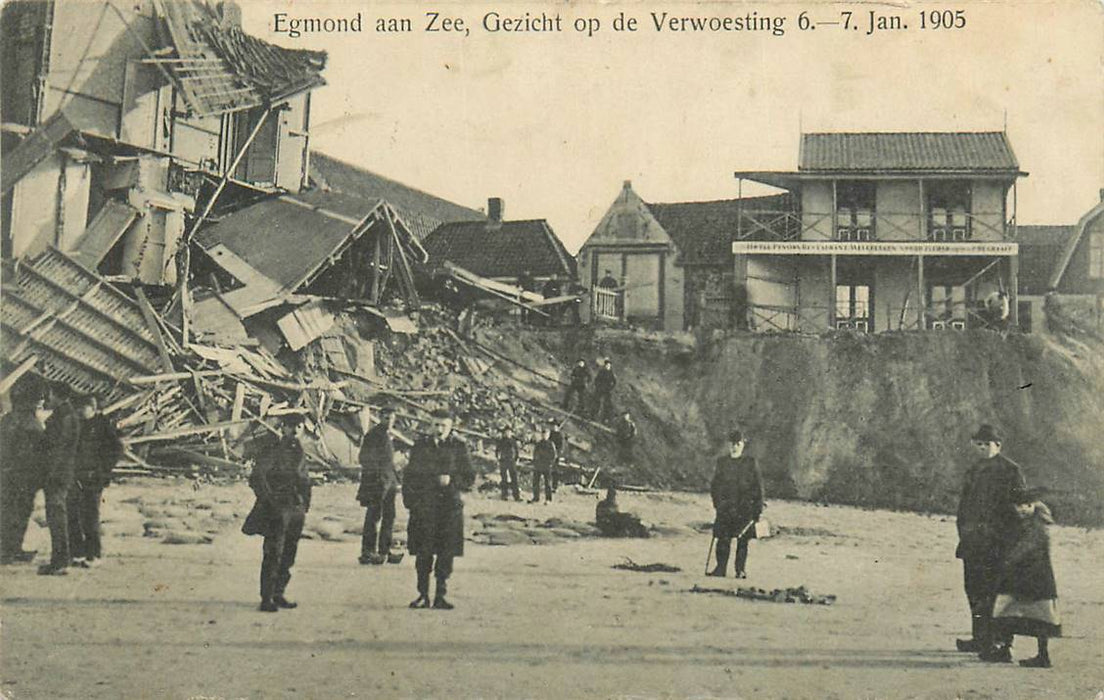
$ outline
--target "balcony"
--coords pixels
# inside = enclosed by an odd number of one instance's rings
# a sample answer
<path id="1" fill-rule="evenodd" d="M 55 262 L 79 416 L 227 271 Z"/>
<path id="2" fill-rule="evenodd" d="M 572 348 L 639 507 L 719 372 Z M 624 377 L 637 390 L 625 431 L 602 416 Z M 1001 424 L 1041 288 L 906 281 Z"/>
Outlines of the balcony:
<path id="1" fill-rule="evenodd" d="M 1005 220 L 1003 212 L 970 212 L 960 209 L 932 208 L 925 212 L 892 212 L 856 209 L 841 209 L 836 212 L 805 212 L 798 210 L 769 210 L 753 209 L 741 211 L 737 218 L 735 240 L 787 241 L 806 240 L 866 241 L 903 241 L 968 242 L 973 240 L 1012 241 L 1015 219 Z"/>

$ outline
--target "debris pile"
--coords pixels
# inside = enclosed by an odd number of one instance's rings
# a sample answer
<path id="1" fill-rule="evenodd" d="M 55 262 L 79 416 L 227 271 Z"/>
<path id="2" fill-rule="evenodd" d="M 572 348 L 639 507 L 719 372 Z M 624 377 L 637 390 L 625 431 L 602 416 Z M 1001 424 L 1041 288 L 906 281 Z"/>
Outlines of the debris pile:
<path id="1" fill-rule="evenodd" d="M 676 566 L 667 564 L 661 562 L 646 564 L 639 564 L 625 556 L 625 562 L 613 565 L 611 568 L 615 569 L 646 573 L 658 573 L 656 572 L 671 573 L 680 572 L 682 569 Z"/>
<path id="2" fill-rule="evenodd" d="M 810 592 L 804 585 L 794 588 L 774 589 L 769 592 L 761 588 L 739 587 L 735 589 L 713 588 L 701 587 L 696 584 L 688 591 L 692 593 L 717 594 L 732 597 L 779 603 L 797 603 L 823 605 L 831 605 L 835 603 L 837 598 L 834 594 L 821 595 Z"/>

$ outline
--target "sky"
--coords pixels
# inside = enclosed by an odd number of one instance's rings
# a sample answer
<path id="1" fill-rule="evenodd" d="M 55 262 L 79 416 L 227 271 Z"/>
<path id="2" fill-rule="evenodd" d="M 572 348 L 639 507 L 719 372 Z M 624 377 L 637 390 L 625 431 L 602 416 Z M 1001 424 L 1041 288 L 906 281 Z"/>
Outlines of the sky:
<path id="1" fill-rule="evenodd" d="M 795 169 L 800 135 L 803 131 L 1006 131 L 1026 177 L 1019 183 L 1019 223 L 1073 224 L 1098 201 L 1104 182 L 1104 7 L 1099 0 L 963 2 L 964 29 L 919 29 L 921 11 L 947 8 L 948 4 L 777 2 L 500 3 L 444 2 L 437 5 L 315 0 L 241 0 L 245 31 L 283 46 L 327 50 L 326 85 L 312 95 L 312 148 L 469 207 L 484 208 L 488 197 L 504 198 L 506 219 L 546 218 L 572 252 L 582 245 L 627 180 L 649 202 L 696 201 L 737 197 L 736 170 Z M 655 32 L 651 12 L 673 16 L 786 17 L 783 37 L 767 31 L 704 33 Z M 290 36 L 274 31 L 278 11 L 294 17 L 342 18 L 362 15 L 363 32 Z M 560 13 L 564 31 L 557 33 L 486 33 L 481 19 L 492 10 L 507 18 Z M 464 18 L 471 33 L 426 32 L 426 11 L 435 9 L 443 16 Z M 899 16 L 908 29 L 866 33 L 870 12 Z M 800 12 L 815 21 L 839 21 L 847 10 L 858 30 L 825 24 L 812 31 L 797 30 Z M 376 33 L 378 18 L 411 18 L 413 33 Z M 620 12 L 639 21 L 637 32 L 613 32 L 611 22 Z M 573 21 L 596 17 L 603 25 L 591 36 L 573 30 Z"/>

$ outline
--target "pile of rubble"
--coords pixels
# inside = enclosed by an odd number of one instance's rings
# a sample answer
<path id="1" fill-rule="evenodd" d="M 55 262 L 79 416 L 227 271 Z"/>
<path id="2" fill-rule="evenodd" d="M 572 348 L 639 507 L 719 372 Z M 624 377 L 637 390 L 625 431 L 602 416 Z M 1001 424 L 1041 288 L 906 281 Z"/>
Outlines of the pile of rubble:
<path id="1" fill-rule="evenodd" d="M 711 588 L 702 587 L 695 584 L 688 592 L 694 593 L 717 594 L 732 597 L 779 603 L 797 603 L 823 605 L 831 605 L 835 603 L 837 598 L 834 594 L 821 595 L 812 593 L 804 585 L 794 588 L 774 589 L 769 592 L 761 588 L 739 587 L 735 589 Z"/>

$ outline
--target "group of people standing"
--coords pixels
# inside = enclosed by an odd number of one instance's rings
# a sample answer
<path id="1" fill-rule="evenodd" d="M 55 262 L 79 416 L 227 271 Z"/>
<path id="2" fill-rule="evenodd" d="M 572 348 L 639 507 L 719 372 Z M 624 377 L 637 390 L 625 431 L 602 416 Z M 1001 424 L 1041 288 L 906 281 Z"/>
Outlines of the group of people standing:
<path id="1" fill-rule="evenodd" d="M 41 490 L 45 495 L 46 518 L 51 540 L 50 561 L 39 567 L 38 573 L 44 575 L 66 575 L 71 566 L 87 568 L 96 564 L 102 556 L 100 513 L 103 489 L 110 483 L 111 474 L 124 449 L 114 423 L 100 412 L 96 396 L 74 393 L 67 384 L 31 377 L 13 387 L 11 397 L 12 409 L 0 422 L 0 450 L 4 454 L 0 476 L 0 565 L 33 561 L 38 552 L 22 548 L 37 494 Z"/>

